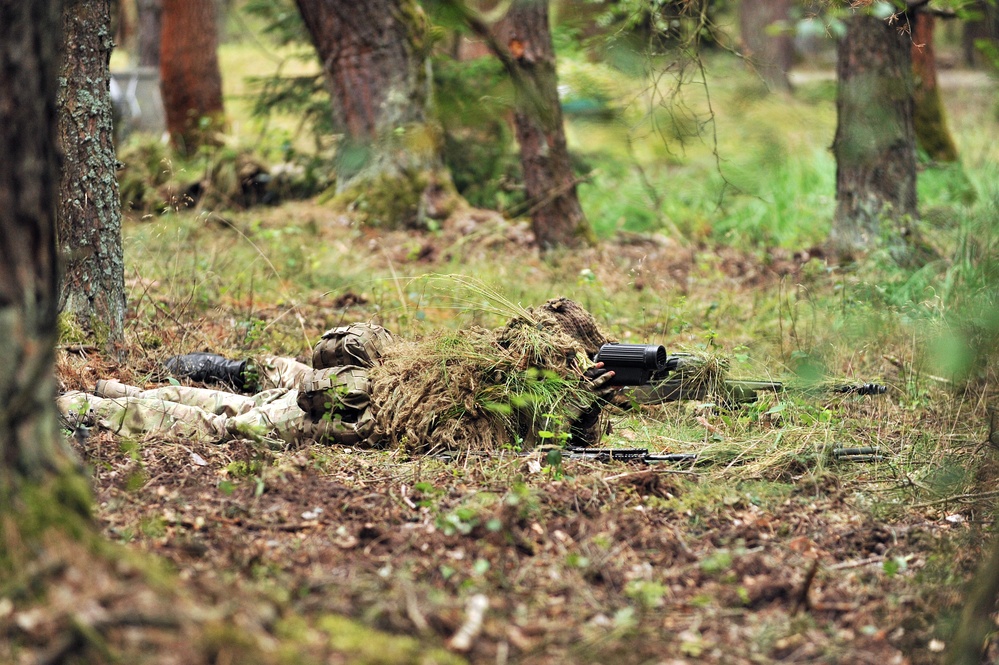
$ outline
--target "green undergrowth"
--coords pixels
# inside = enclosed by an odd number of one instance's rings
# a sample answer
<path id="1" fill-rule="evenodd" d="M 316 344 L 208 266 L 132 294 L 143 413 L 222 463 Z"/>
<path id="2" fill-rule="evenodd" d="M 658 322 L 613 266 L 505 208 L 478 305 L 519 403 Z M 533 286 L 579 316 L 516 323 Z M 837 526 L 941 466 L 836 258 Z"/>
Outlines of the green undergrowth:
<path id="1" fill-rule="evenodd" d="M 256 450 L 224 463 L 208 491 L 256 505 L 285 480 L 320 475 L 325 490 L 345 491 L 343 505 L 364 515 L 356 533 L 368 532 L 383 514 L 365 507 L 380 496 L 446 540 L 447 553 L 409 554 L 421 602 L 447 619 L 439 634 L 453 634 L 462 620 L 452 608 L 473 591 L 503 598 L 532 593 L 516 577 L 542 557 L 543 533 L 553 533 L 544 579 L 572 579 L 589 605 L 568 617 L 552 602 L 552 624 L 598 635 L 578 650 L 627 649 L 656 631 L 682 635 L 670 644 L 693 659 L 710 648 L 696 626 L 723 610 L 776 661 L 821 634 L 842 640 L 814 659 L 837 656 L 848 641 L 866 639 L 881 629 L 872 623 L 831 625 L 821 612 L 790 614 L 799 587 L 783 590 L 784 614 L 748 597 L 756 546 L 745 545 L 747 515 L 766 515 L 777 550 L 786 554 L 792 541 L 841 525 L 845 540 L 870 534 L 869 521 L 894 529 L 887 547 L 924 547 L 926 561 L 882 556 L 868 541 L 843 548 L 848 568 L 819 580 L 824 590 L 846 580 L 859 584 L 833 600 L 882 597 L 892 613 L 913 598 L 933 609 L 949 598 L 942 625 L 924 607 L 905 626 L 912 653 L 925 653 L 928 634 L 946 641 L 959 591 L 993 515 L 995 454 L 986 442 L 999 367 L 999 252 L 995 126 L 980 119 L 991 89 L 953 95 L 948 110 L 964 160 L 960 169 L 920 165 L 921 232 L 937 257 L 919 268 L 904 268 L 877 252 L 852 265 L 836 265 L 814 249 L 824 241 L 834 209 L 834 102 L 827 83 L 804 83 L 792 97 L 764 96 L 731 61 L 711 59 L 713 128 L 695 138 L 644 85 L 577 61 L 565 69 L 572 101 L 587 101 L 578 91 L 592 85 L 609 114 L 568 116 L 568 135 L 582 175 L 580 198 L 602 241 L 599 248 L 540 257 L 533 251 L 483 231 L 371 231 L 308 200 L 242 210 L 165 208 L 124 226 L 132 357 L 152 383 L 159 359 L 173 353 L 210 349 L 236 357 L 266 353 L 306 356 L 323 329 L 355 321 L 379 322 L 402 339 L 436 338 L 455 344 L 469 327 L 496 328 L 518 311 L 563 294 L 585 306 L 610 337 L 726 359 L 729 378 L 781 381 L 786 389 L 741 405 L 711 393 L 698 400 L 605 412 L 609 430 L 600 445 L 698 455 L 698 460 L 648 467 L 611 463 L 603 466 L 551 453 L 531 453 L 516 439 L 497 450 L 448 461 L 399 454 L 317 447 L 285 451 Z M 283 616 L 276 630 L 378 661 L 370 646 L 384 638 L 367 627 L 387 619 L 409 626 L 380 594 L 392 584 L 366 550 L 357 570 L 355 619 Z M 603 576 L 596 562 L 611 564 L 618 553 L 614 524 L 651 519 L 669 539 L 633 549 L 658 554 L 672 542 L 693 542 L 692 550 L 645 573 L 637 566 Z M 253 589 L 281 588 L 289 558 L 248 567 Z M 169 531 L 158 514 L 129 531 L 138 543 L 167 537 Z M 509 173 L 509 152 L 495 149 L 480 170 L 491 178 Z M 884 384 L 884 395 L 858 396 L 829 390 L 838 383 Z M 516 205 L 518 193 L 490 181 L 475 196 Z M 403 637 L 386 652 L 398 660 L 415 659 L 414 642 Z M 534 607 L 491 605 L 497 623 Z M 838 448 L 874 448 L 869 460 L 840 459 Z M 815 504 L 830 514 L 815 526 L 800 516 Z M 692 111 L 705 112 L 703 89 L 689 91 Z M 705 589 L 684 597 L 687 578 L 697 573 Z M 516 545 L 512 570 L 493 547 Z M 130 490 L 139 497 L 147 480 L 143 475 Z M 960 560 L 960 572 L 946 572 L 951 560 Z M 238 642 L 222 632 L 215 643 Z"/>

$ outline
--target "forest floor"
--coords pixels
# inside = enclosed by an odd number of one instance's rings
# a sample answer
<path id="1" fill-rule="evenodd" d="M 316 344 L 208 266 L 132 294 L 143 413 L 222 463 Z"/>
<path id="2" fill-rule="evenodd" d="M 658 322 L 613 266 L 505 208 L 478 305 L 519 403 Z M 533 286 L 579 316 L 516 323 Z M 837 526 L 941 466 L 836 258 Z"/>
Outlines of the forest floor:
<path id="1" fill-rule="evenodd" d="M 984 393 L 954 391 L 920 373 L 903 333 L 835 356 L 834 372 L 887 383 L 890 392 L 881 397 L 819 396 L 783 399 L 749 411 L 726 411 L 711 404 L 670 404 L 615 415 L 605 445 L 642 446 L 658 452 L 695 452 L 725 444 L 737 452 L 725 462 L 690 464 L 604 463 L 569 459 L 552 468 L 541 453 L 495 452 L 452 461 L 322 446 L 274 450 L 243 440 L 214 445 L 162 440 L 129 440 L 96 430 L 73 441 L 93 476 L 97 520 L 108 539 L 165 559 L 203 618 L 216 629 L 153 637 L 174 625 L 167 621 L 105 629 L 107 639 L 129 642 L 138 652 L 166 642 L 155 662 L 228 662 L 721 663 L 939 663 L 962 606 L 964 586 L 977 565 L 991 514 L 990 495 L 976 489 L 991 473 Z M 511 298 L 532 301 L 564 294 L 584 302 L 616 336 L 664 342 L 672 348 L 707 338 L 735 355 L 749 347 L 768 359 L 845 334 L 823 330 L 824 312 L 837 306 L 834 294 L 807 317 L 798 308 L 818 293 L 837 294 L 860 277 L 832 275 L 816 255 L 697 249 L 652 237 L 627 236 L 544 263 L 523 243 L 524 227 L 503 224 L 434 234 L 346 232 L 334 217 L 307 202 L 266 211 L 252 229 L 239 216 L 225 225 L 181 216 L 126 228 L 133 268 L 128 358 L 121 366 L 72 345 L 60 351 L 59 377 L 65 389 L 89 389 L 101 377 L 152 385 L 161 359 L 173 353 L 207 348 L 235 354 L 267 349 L 301 354 L 326 326 L 371 318 L 414 335 L 434 326 L 459 326 L 465 313 L 414 305 L 413 285 L 398 274 L 474 272 L 487 283 L 511 283 Z M 335 253 L 315 260 L 385 277 L 335 281 L 315 275 L 289 304 L 286 283 L 302 284 L 302 269 L 277 262 L 290 239 L 266 233 L 290 217 L 312 230 L 293 242 Z M 209 297 L 209 277 L 187 285 L 187 260 L 227 277 L 247 267 L 232 248 L 251 244 L 291 278 L 266 289 L 263 282 Z M 843 443 L 877 446 L 881 458 L 868 462 L 836 461 L 830 448 Z M 39 615 L 31 626 L 32 656 L 52 648 L 54 628 Z M 128 596 L 128 575 L 93 591 L 105 607 Z M 143 252 L 159 252 L 169 269 L 160 270 Z"/>

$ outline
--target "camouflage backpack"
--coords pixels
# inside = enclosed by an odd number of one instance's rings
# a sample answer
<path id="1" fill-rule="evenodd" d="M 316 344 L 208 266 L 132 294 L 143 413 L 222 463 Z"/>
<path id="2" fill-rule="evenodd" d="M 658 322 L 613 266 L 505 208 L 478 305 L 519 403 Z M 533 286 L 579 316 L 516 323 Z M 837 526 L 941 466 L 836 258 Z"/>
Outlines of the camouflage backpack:
<path id="1" fill-rule="evenodd" d="M 366 368 L 351 365 L 315 370 L 304 376 L 300 384 L 297 401 L 298 405 L 307 415 L 316 439 L 327 438 L 344 445 L 354 445 L 366 439 L 373 430 L 374 418 L 370 408 L 370 382 Z"/>
<path id="2" fill-rule="evenodd" d="M 321 369 L 349 365 L 360 367 L 371 367 L 380 363 L 381 351 L 392 342 L 392 337 L 388 330 L 378 325 L 361 323 L 338 327 L 328 330 L 314 347 L 312 362 L 314 368 Z"/>

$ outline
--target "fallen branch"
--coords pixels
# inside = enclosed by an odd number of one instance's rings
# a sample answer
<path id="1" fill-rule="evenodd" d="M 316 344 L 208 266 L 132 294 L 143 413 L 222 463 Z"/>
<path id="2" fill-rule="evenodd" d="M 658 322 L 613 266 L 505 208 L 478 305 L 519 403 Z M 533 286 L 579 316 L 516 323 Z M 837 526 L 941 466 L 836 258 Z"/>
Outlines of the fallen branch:
<path id="1" fill-rule="evenodd" d="M 810 589 L 819 567 L 819 559 L 815 557 L 800 590 L 796 597 L 792 612 L 792 616 L 796 615 L 799 609 L 804 608 L 807 612 L 812 606 L 809 597 Z"/>
<path id="2" fill-rule="evenodd" d="M 860 560 L 850 561 L 831 565 L 826 568 L 829 570 L 842 570 L 862 567 L 868 565 L 875 563 L 882 563 L 886 558 L 882 556 L 876 556 Z"/>
<path id="3" fill-rule="evenodd" d="M 485 611 L 489 605 L 488 597 L 483 594 L 476 594 L 469 599 L 466 608 L 466 619 L 464 623 L 449 641 L 448 645 L 451 649 L 465 653 L 471 649 L 473 641 L 481 631 Z"/>
<path id="4" fill-rule="evenodd" d="M 924 508 L 956 501 L 962 501 L 989 498 L 999 496 L 999 490 L 977 493 L 970 493 L 955 495 L 948 497 L 931 501 L 911 505 L 912 509 Z"/>

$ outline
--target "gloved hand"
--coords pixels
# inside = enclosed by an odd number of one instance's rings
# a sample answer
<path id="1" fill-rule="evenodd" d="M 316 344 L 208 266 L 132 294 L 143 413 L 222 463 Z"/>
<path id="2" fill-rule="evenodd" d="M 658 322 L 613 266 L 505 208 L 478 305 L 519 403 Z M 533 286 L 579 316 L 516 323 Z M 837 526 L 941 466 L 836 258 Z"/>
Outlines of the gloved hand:
<path id="1" fill-rule="evenodd" d="M 589 406 L 574 413 L 570 425 L 571 441 L 573 446 L 591 446 L 598 442 L 602 433 L 599 423 L 602 406 L 617 392 L 618 388 L 609 384 L 615 374 L 613 370 L 606 370 L 603 363 L 599 362 L 584 372 L 582 379 L 587 389 L 594 394 L 596 398 Z"/>
<path id="2" fill-rule="evenodd" d="M 617 386 L 608 385 L 615 375 L 615 371 L 604 369 L 604 362 L 599 362 L 583 373 L 583 379 L 587 389 L 603 400 L 607 400 L 617 392 Z"/>

